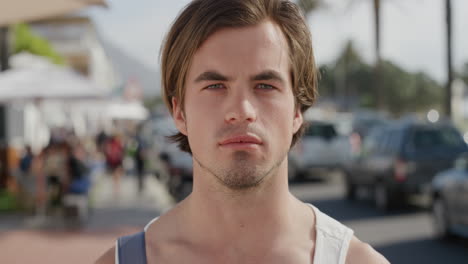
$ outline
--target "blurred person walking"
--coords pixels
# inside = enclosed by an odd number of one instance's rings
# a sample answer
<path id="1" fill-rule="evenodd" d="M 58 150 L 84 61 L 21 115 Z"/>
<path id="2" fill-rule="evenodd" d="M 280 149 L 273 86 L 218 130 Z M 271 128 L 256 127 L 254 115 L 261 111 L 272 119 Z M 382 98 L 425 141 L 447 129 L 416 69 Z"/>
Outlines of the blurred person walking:
<path id="1" fill-rule="evenodd" d="M 39 223 L 45 221 L 47 216 L 59 214 L 62 206 L 62 199 L 69 182 L 68 159 L 69 146 L 65 141 L 52 137 L 49 144 L 37 155 L 32 164 L 32 171 L 36 178 L 36 216 Z"/>
<path id="2" fill-rule="evenodd" d="M 70 177 L 70 183 L 67 187 L 64 199 L 64 211 L 66 219 L 70 221 L 69 225 L 77 222 L 81 223 L 88 218 L 89 202 L 88 192 L 91 187 L 90 170 L 86 158 L 86 152 L 80 141 L 78 141 L 70 145 L 71 146 L 68 151 L 68 170 Z"/>
<path id="3" fill-rule="evenodd" d="M 18 169 L 15 174 L 19 185 L 20 198 L 22 207 L 28 210 L 33 210 L 35 203 L 36 181 L 32 169 L 33 161 L 35 157 L 30 146 L 27 144 L 24 148 L 23 153 L 19 161 Z"/>
<path id="4" fill-rule="evenodd" d="M 138 183 L 138 192 L 140 196 L 143 193 L 144 189 L 144 181 L 146 154 L 146 148 L 144 140 L 142 136 L 141 126 L 138 126 L 136 133 L 135 140 L 136 147 L 134 155 L 135 168 L 135 172 L 137 177 Z"/>
<path id="5" fill-rule="evenodd" d="M 105 146 L 106 142 L 108 139 L 108 137 L 104 130 L 102 130 L 96 135 L 95 142 L 96 146 L 99 151 L 103 153 L 105 153 Z"/>
<path id="6" fill-rule="evenodd" d="M 119 196 L 120 190 L 120 181 L 124 171 L 123 167 L 124 151 L 124 145 L 122 141 L 122 137 L 118 134 L 115 134 L 108 139 L 105 144 L 105 154 L 108 171 L 111 175 L 114 185 L 114 194 L 116 197 Z"/>
<path id="7" fill-rule="evenodd" d="M 371 247 L 354 236 L 353 231 L 310 204 L 303 203 L 290 193 L 288 183 L 288 152 L 304 131 L 303 114 L 315 101 L 317 89 L 317 76 L 310 32 L 301 11 L 293 1 L 281 0 L 193 0 L 179 15 L 168 33 L 162 53 L 163 98 L 171 113 L 179 133 L 172 137 L 181 150 L 191 153 L 193 160 L 193 191 L 188 197 L 172 209 L 150 222 L 142 232 L 119 238 L 115 247 L 106 252 L 97 263 L 292 263 L 338 264 L 363 263 L 389 263 Z"/>
<path id="8" fill-rule="evenodd" d="M 66 141 L 62 140 L 58 142 L 52 142 L 45 150 L 44 163 L 43 172 L 46 178 L 47 198 L 47 207 L 49 211 L 48 213 L 54 213 L 60 209 L 62 205 L 62 200 L 70 179 L 68 167 L 68 155 L 70 147 Z"/>
<path id="9" fill-rule="evenodd" d="M 28 172 L 29 174 L 31 169 L 33 158 L 34 160 L 34 155 L 30 146 L 28 145 L 26 145 L 22 156 L 20 159 L 19 168 L 21 172 L 27 174 Z"/>

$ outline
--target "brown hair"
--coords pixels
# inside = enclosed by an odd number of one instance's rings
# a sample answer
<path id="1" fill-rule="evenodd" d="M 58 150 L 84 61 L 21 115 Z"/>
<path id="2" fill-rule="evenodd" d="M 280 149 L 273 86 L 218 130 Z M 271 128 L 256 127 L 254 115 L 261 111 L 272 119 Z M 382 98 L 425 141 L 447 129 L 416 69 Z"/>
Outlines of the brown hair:
<path id="1" fill-rule="evenodd" d="M 175 21 L 166 37 L 161 56 L 163 98 L 172 115 L 172 97 L 177 98 L 184 112 L 185 82 L 186 76 L 191 65 L 194 54 L 207 38 L 217 31 L 224 28 L 236 28 L 256 25 L 266 20 L 270 20 L 280 27 L 288 43 L 290 56 L 292 84 L 295 104 L 303 113 L 312 105 L 315 100 L 317 92 L 317 72 L 314 58 L 310 32 L 304 18 L 297 5 L 287 0 L 193 0 L 182 12 Z M 179 133 L 169 138 L 178 143 L 181 150 L 191 153 L 187 136 Z M 292 147 L 302 135 L 305 129 L 305 123 L 293 136 Z"/>

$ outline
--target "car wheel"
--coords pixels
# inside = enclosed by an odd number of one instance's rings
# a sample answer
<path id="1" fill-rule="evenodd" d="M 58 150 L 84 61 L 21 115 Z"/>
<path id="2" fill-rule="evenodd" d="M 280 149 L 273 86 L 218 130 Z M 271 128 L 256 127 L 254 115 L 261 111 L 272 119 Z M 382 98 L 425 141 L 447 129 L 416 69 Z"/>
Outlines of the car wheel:
<path id="1" fill-rule="evenodd" d="M 297 170 L 297 166 L 292 162 L 291 161 L 288 165 L 288 180 L 291 182 L 295 181 L 297 178 L 297 174 L 298 174 Z"/>
<path id="2" fill-rule="evenodd" d="M 375 204 L 378 209 L 382 211 L 387 211 L 390 209 L 391 205 L 390 194 L 388 188 L 382 182 L 378 182 L 375 186 L 374 191 L 374 196 Z"/>
<path id="3" fill-rule="evenodd" d="M 432 211 L 432 215 L 434 228 L 436 237 L 440 239 L 447 239 L 451 237 L 450 228 L 450 223 L 446 204 L 442 197 L 437 197 L 433 199 Z"/>
<path id="4" fill-rule="evenodd" d="M 351 200 L 355 200 L 357 195 L 357 185 L 351 182 L 350 176 L 346 174 L 345 173 L 346 191 L 346 199 Z"/>

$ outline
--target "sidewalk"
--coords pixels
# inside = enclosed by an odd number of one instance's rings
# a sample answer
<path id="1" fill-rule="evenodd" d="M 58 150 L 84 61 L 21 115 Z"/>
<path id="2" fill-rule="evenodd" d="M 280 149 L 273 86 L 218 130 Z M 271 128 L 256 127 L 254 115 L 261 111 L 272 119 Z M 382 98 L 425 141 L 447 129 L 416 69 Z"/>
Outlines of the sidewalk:
<path id="1" fill-rule="evenodd" d="M 60 227 L 51 228 L 50 220 L 46 228 L 39 228 L 35 226 L 28 225 L 28 220 L 18 215 L 0 216 L 0 263 L 45 263 L 49 264 L 60 263 L 91 263 L 107 249 L 113 246 L 117 237 L 139 231 L 152 219 L 173 206 L 173 202 L 162 185 L 157 180 L 154 176 L 148 175 L 145 180 L 145 191 L 141 196 L 137 196 L 136 177 L 126 176 L 122 178 L 120 194 L 116 197 L 113 193 L 113 185 L 111 177 L 104 175 L 96 179 L 91 193 L 93 208 L 90 218 L 86 225 L 78 231 L 66 230 Z"/>

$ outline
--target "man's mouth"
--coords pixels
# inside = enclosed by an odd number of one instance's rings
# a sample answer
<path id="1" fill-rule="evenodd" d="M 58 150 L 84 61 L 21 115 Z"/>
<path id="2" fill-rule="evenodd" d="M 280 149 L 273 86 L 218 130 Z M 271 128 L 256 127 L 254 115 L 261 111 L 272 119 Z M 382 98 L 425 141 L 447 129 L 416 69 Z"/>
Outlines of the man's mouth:
<path id="1" fill-rule="evenodd" d="M 227 145 L 251 144 L 262 145 L 263 143 L 261 139 L 258 136 L 254 135 L 248 135 L 247 134 L 243 135 L 231 136 L 227 138 L 222 140 L 219 144 L 221 146 Z"/>

